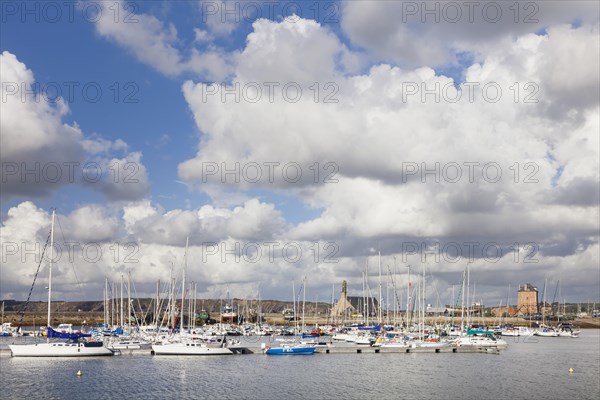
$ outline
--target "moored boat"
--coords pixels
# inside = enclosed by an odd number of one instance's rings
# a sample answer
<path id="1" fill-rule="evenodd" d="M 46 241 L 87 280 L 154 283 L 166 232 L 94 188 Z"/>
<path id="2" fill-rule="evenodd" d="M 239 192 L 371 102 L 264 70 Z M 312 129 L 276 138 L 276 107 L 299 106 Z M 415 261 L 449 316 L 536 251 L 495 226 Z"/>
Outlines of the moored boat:
<path id="1" fill-rule="evenodd" d="M 94 356 L 111 356 L 115 353 L 108 348 L 104 347 L 102 342 L 86 341 L 70 341 L 64 342 L 58 342 L 42 343 L 26 345 L 9 345 L 10 350 L 13 357 L 71 357 Z"/>
<path id="2" fill-rule="evenodd" d="M 299 344 L 295 345 L 287 345 L 285 344 L 280 347 L 273 347 L 267 346 L 269 345 L 264 346 L 264 354 L 269 355 L 310 355 L 315 353 L 316 348 L 312 346 L 308 346 Z"/>
<path id="3" fill-rule="evenodd" d="M 569 323 L 562 323 L 557 326 L 558 334 L 561 337 L 566 337 L 577 338 L 581 332 L 581 330 L 575 327 L 573 324 Z"/>
<path id="4" fill-rule="evenodd" d="M 48 291 L 48 304 L 47 327 L 46 331 L 47 343 L 40 343 L 15 345 L 9 345 L 12 357 L 70 357 L 93 356 L 111 356 L 115 353 L 104 346 L 104 342 L 90 339 L 91 334 L 77 333 L 72 333 L 72 325 L 68 324 L 63 324 L 59 325 L 60 330 L 55 330 L 50 327 L 51 323 L 52 273 L 52 268 L 54 257 L 54 232 L 55 212 L 53 209 L 51 228 L 49 239 L 50 245 Z M 49 340 L 52 339 L 67 339 L 67 341 L 55 342 Z"/>
<path id="5" fill-rule="evenodd" d="M 462 336 L 451 342 L 458 347 L 464 347 L 468 346 L 473 347 L 481 347 L 503 349 L 507 347 L 508 343 L 504 340 L 494 335 L 492 331 L 484 331 L 476 330 L 478 331 L 468 330 L 466 336 Z"/>
<path id="6" fill-rule="evenodd" d="M 542 325 L 532 333 L 536 336 L 545 337 L 557 337 L 559 336 L 559 332 L 555 329 L 554 328 Z"/>
<path id="7" fill-rule="evenodd" d="M 155 355 L 232 355 L 233 353 L 230 349 L 226 347 L 226 343 L 225 339 L 220 345 L 212 345 L 206 342 L 190 340 L 183 340 L 179 342 L 164 344 L 156 344 L 152 345 L 152 353 Z"/>

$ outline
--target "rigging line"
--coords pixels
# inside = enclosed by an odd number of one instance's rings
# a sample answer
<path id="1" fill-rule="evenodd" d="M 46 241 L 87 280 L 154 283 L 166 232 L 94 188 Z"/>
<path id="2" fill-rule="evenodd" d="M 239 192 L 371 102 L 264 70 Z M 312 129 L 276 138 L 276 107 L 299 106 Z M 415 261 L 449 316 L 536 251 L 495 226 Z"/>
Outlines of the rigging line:
<path id="1" fill-rule="evenodd" d="M 429 268 L 429 275 L 432 279 L 433 283 L 433 287 L 435 291 L 437 298 L 437 304 L 440 308 L 442 304 L 440 295 L 437 287 L 436 280 L 432 273 L 431 268 Z"/>
<path id="2" fill-rule="evenodd" d="M 140 309 L 140 313 L 141 313 L 143 309 L 135 286 L 135 282 L 132 280 L 131 282 L 134 292 L 138 305 Z M 150 307 L 149 306 L 144 315 L 144 322 L 146 318 L 150 309 Z M 136 321 L 136 323 L 139 327 L 139 323 L 135 312 L 135 307 L 134 309 L 134 314 Z M 149 304 L 152 304 L 152 300 L 151 303 Z"/>
<path id="3" fill-rule="evenodd" d="M 80 292 L 83 296 L 84 300 L 86 300 L 86 297 L 84 291 L 83 291 L 81 282 L 80 282 L 76 272 L 74 264 L 70 256 L 69 258 L 69 262 L 71 266 Z M 65 236 L 64 238 L 64 233 L 59 218 L 55 218 L 58 223 L 59 229 L 64 243 L 67 244 Z"/>
<path id="4" fill-rule="evenodd" d="M 401 309 L 402 305 L 401 304 L 401 300 L 399 296 L 398 295 L 395 284 L 395 280 L 393 276 L 393 274 L 390 278 L 392 283 L 395 301 L 396 302 L 395 306 L 399 309 Z M 402 322 L 404 321 L 403 316 L 401 316 L 401 320 Z M 391 272 L 389 268 L 388 266 L 388 271 Z"/>
<path id="5" fill-rule="evenodd" d="M 42 256 L 38 265 L 27 299 L 25 304 L 21 312 L 21 316 L 16 332 L 20 332 L 25 313 L 27 309 L 35 284 L 38 275 L 41 267 L 41 265 L 44 259 L 44 255 L 48 246 L 49 240 L 50 242 L 51 232 L 49 232 L 47 239 L 42 252 Z"/>

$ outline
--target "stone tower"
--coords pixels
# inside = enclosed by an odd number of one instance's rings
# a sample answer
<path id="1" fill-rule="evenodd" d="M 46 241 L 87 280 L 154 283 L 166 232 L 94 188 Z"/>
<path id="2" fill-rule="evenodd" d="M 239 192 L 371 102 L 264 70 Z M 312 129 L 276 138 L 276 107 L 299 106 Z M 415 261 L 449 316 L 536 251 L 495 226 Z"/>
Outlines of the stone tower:
<path id="1" fill-rule="evenodd" d="M 517 309 L 518 315 L 536 315 L 538 312 L 538 289 L 529 283 L 525 283 L 518 286 L 518 300 Z"/>

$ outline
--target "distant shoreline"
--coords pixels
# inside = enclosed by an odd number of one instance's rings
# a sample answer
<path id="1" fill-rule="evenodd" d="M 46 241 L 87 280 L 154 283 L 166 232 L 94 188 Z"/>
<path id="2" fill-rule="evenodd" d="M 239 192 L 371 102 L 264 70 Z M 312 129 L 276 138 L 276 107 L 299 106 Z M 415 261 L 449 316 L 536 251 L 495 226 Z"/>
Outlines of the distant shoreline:
<path id="1" fill-rule="evenodd" d="M 52 325 L 56 326 L 61 323 L 68 323 L 77 326 L 81 326 L 85 320 L 85 326 L 92 326 L 102 324 L 104 317 L 104 313 L 95 311 L 90 312 L 82 311 L 80 312 L 62 312 L 53 314 Z M 47 314 L 43 312 L 25 313 L 23 320 L 22 326 L 32 327 L 33 326 L 39 327 L 46 325 Z M 600 329 L 600 318 L 577 318 L 570 322 L 582 329 Z M 331 318 L 321 316 L 315 318 L 313 315 L 307 314 L 305 320 L 305 324 L 310 327 L 316 324 L 323 326 L 332 324 Z M 264 313 L 263 316 L 267 323 L 271 325 L 286 325 L 287 321 L 283 319 L 281 313 Z M 516 326 L 532 326 L 542 321 L 532 321 L 521 318 L 504 318 L 501 323 L 508 324 L 512 324 Z M 471 319 L 471 323 L 492 326 L 499 324 L 500 319 L 496 317 L 475 317 Z M 21 316 L 17 311 L 8 311 L 4 313 L 4 322 L 9 322 L 14 326 L 18 326 Z M 444 321 L 450 322 L 451 317 L 426 317 L 427 323 L 444 323 Z M 460 316 L 454 318 L 454 324 L 460 324 Z M 344 322 L 348 324 L 361 321 L 355 320 L 347 320 Z M 547 324 L 553 326 L 558 323 L 555 321 L 548 321 Z M 211 317 L 218 321 L 218 313 Z M 343 321 L 338 320 L 336 321 L 338 325 Z M 398 323 L 402 322 L 399 318 Z"/>

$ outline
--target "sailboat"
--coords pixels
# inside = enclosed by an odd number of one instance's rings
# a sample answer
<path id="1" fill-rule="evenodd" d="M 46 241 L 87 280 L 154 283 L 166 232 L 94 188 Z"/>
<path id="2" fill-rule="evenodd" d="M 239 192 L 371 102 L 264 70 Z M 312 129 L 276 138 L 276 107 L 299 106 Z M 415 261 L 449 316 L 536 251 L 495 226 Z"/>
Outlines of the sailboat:
<path id="1" fill-rule="evenodd" d="M 278 347 L 272 347 L 266 344 L 262 344 L 261 348 L 266 355 L 310 355 L 315 353 L 317 343 L 313 342 L 312 343 L 306 342 L 299 342 L 298 339 L 292 339 L 292 341 L 288 343 L 282 343 L 282 345 Z M 306 275 L 303 281 L 303 297 L 301 338 L 304 338 L 305 322 L 304 318 L 305 312 L 306 284 Z M 293 282 L 293 301 L 294 315 L 296 312 L 296 296 Z M 294 331 L 295 333 L 299 332 L 298 321 L 296 320 L 296 326 Z"/>
<path id="2" fill-rule="evenodd" d="M 54 232 L 55 212 L 53 209 L 50 239 L 49 283 L 48 288 L 48 302 L 47 339 L 46 343 L 40 343 L 21 345 L 14 344 L 9 346 L 13 357 L 71 357 L 94 356 L 111 356 L 115 353 L 104 346 L 102 341 L 86 340 L 85 338 L 91 337 L 91 334 L 61 332 L 51 328 L 51 306 L 52 284 L 52 267 L 54 256 L 53 252 L 54 238 Z M 53 338 L 62 339 L 69 339 L 66 341 L 54 342 L 49 339 Z"/>
<path id="3" fill-rule="evenodd" d="M 211 340 L 196 336 L 184 336 L 184 319 L 185 283 L 185 275 L 187 267 L 187 256 L 188 252 L 189 238 L 186 238 L 186 244 L 184 258 L 184 266 L 182 282 L 180 321 L 179 337 L 172 342 L 168 342 L 161 344 L 152 344 L 152 354 L 157 355 L 230 355 L 234 353 L 227 347 L 227 342 L 224 336 L 220 336 L 215 340 Z"/>
<path id="4" fill-rule="evenodd" d="M 502 349 L 506 348 L 509 345 L 506 341 L 496 336 L 493 331 L 487 330 L 477 330 L 467 329 L 467 336 L 461 336 L 454 341 L 453 340 L 453 344 L 458 347 L 474 347 L 481 348 L 479 347 Z"/>
<path id="5" fill-rule="evenodd" d="M 268 344 L 263 347 L 264 354 L 269 355 L 309 355 L 314 354 L 316 349 L 314 346 L 298 344 L 284 344 L 280 347 L 270 347 Z"/>

